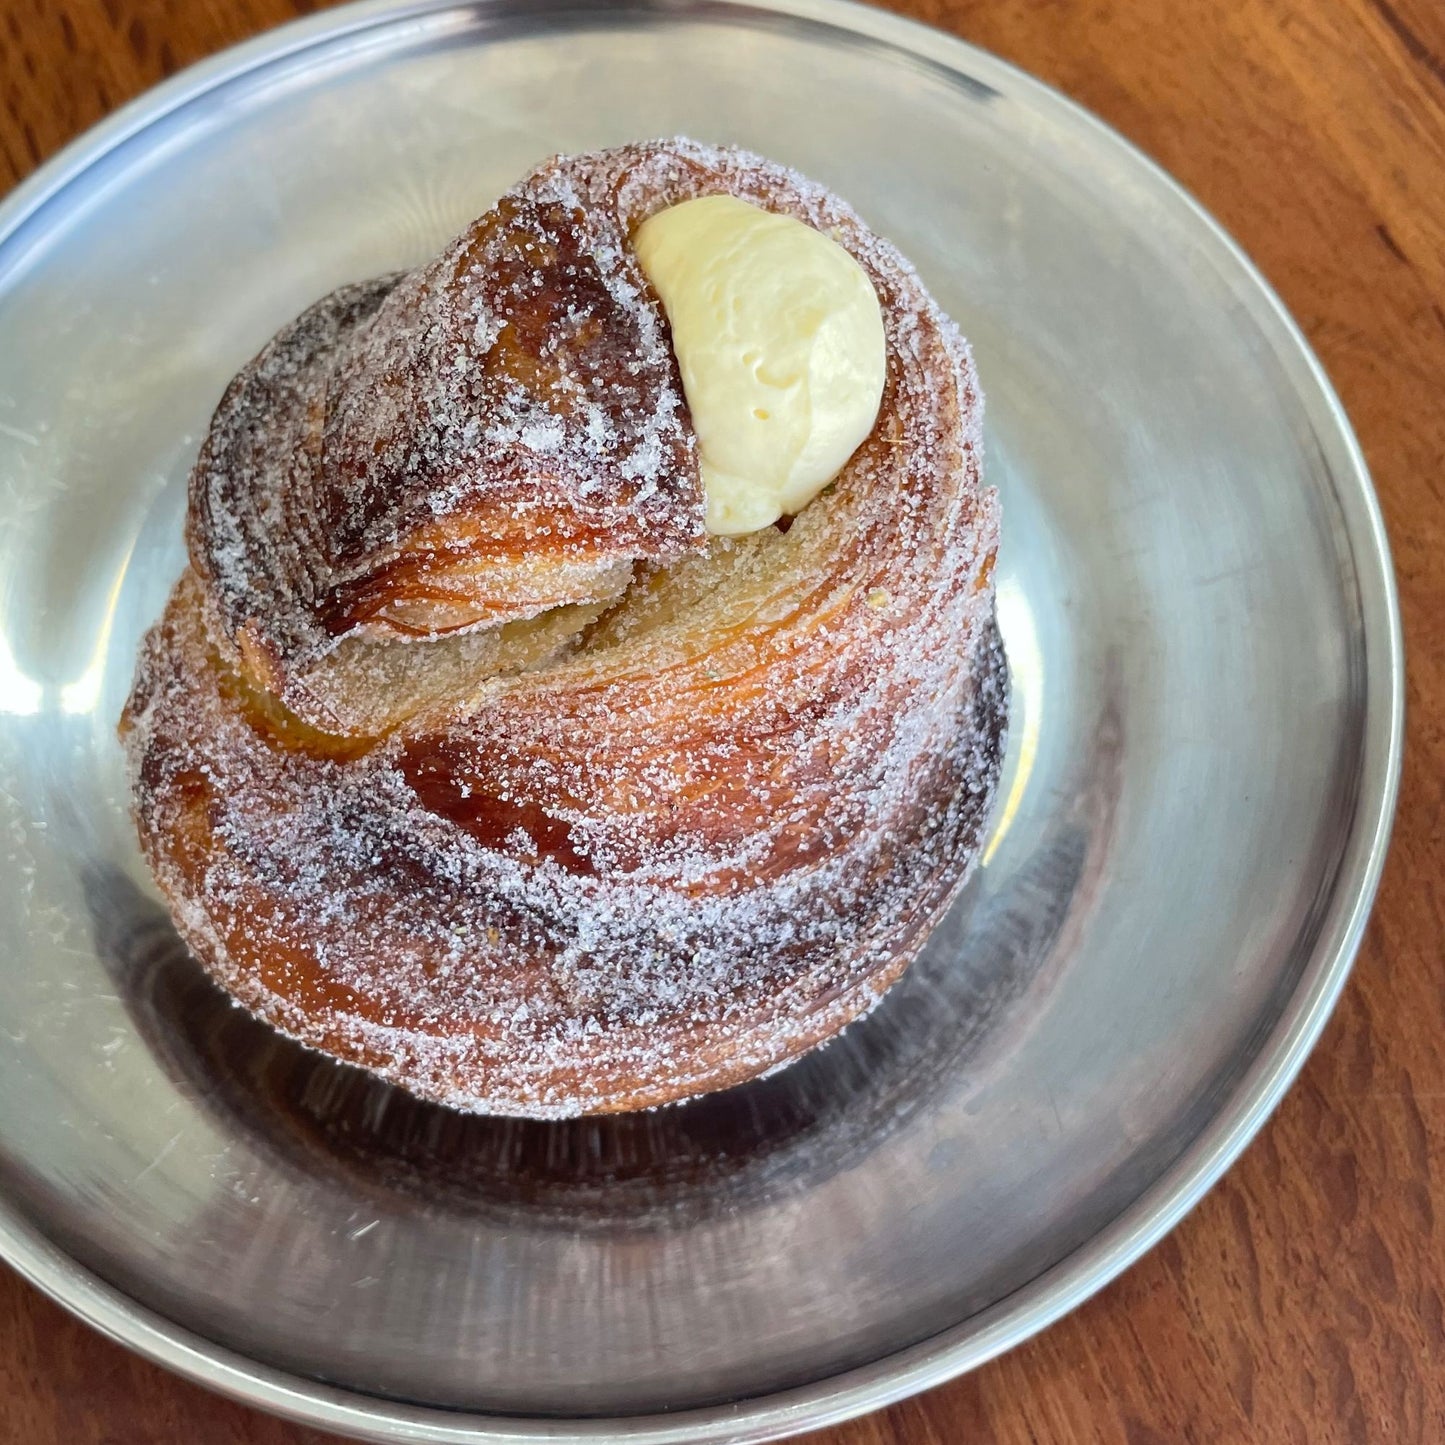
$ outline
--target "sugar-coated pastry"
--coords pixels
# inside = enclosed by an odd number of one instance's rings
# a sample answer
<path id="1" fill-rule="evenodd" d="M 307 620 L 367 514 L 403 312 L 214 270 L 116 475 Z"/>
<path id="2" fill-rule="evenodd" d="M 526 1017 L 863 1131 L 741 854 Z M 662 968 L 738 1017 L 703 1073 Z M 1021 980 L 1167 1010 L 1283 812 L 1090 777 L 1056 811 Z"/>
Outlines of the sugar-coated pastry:
<path id="1" fill-rule="evenodd" d="M 206 968 L 243 1004 L 287 1035 L 462 1110 L 544 1116 L 644 1108 L 728 1086 L 789 1062 L 870 1008 L 914 957 L 976 860 L 999 772 L 1007 693 L 991 588 L 999 508 L 980 477 L 980 392 L 967 347 L 898 252 L 817 184 L 744 152 L 669 140 L 545 162 L 427 267 L 335 292 L 282 331 L 228 388 L 191 478 L 188 570 L 145 643 L 123 725 L 142 845 L 184 937 Z M 702 368 L 679 367 L 668 312 L 691 302 L 648 278 L 637 229 L 671 207 L 721 195 L 810 228 L 843 250 L 876 295 L 883 350 L 875 421 L 825 417 L 842 470 L 813 497 L 789 490 L 792 462 L 764 481 L 786 510 L 775 526 L 720 523 L 708 496 L 708 438 L 692 424 Z M 793 330 L 780 398 L 843 365 Z M 847 325 L 799 308 L 819 337 L 869 335 L 863 294 L 838 281 Z M 804 449 L 810 435 L 790 422 L 776 434 Z"/>

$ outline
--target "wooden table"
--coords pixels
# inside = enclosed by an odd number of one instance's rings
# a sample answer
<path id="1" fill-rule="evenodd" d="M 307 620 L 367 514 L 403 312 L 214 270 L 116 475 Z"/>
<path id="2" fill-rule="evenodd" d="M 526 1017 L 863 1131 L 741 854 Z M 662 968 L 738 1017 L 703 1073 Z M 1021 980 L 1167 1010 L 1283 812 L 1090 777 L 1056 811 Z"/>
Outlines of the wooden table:
<path id="1" fill-rule="evenodd" d="M 984 1442 L 1206 1442 L 1445 1441 L 1445 1219 L 1445 1066 L 1445 565 L 1441 502 L 1445 471 L 1445 4 L 1429 0 L 902 0 L 901 8 L 1007 57 L 1090 106 L 1166 166 L 1225 224 L 1276 286 L 1324 361 L 1353 418 L 1383 501 L 1398 565 L 1410 662 L 1408 757 L 1393 853 L 1353 982 L 1302 1078 L 1243 1160 L 1179 1229 L 1128 1274 L 1047 1334 L 971 1376 L 863 1421 L 814 1437 L 814 1445 L 980 1445 Z M 308 0 L 0 0 L 0 190 L 119 104 L 176 69 L 312 5 Z M 0 1440 L 18 1445 L 296 1445 L 328 1439 L 207 1394 L 106 1342 L 0 1268 Z"/>

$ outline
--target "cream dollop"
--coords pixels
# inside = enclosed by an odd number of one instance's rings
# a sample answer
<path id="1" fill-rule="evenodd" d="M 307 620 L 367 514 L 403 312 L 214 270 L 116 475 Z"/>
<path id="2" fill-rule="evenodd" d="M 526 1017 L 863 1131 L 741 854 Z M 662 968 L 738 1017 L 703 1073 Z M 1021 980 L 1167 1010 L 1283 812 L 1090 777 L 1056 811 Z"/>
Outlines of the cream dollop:
<path id="1" fill-rule="evenodd" d="M 794 218 L 773 214 L 729 195 L 714 195 L 678 204 L 646 220 L 634 237 L 635 251 L 668 316 L 685 392 L 700 448 L 709 532 L 726 535 L 751 533 L 803 508 L 838 474 L 876 422 L 885 379 L 886 347 L 880 304 L 867 274 L 848 252 L 829 237 Z"/>

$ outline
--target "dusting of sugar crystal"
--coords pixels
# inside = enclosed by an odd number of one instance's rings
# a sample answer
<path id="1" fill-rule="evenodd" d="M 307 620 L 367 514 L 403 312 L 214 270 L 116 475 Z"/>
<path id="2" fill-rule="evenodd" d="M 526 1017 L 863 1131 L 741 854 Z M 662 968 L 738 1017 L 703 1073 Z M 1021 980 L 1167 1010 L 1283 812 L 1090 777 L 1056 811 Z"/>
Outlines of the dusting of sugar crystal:
<path id="1" fill-rule="evenodd" d="M 328 603 L 417 551 L 434 571 L 449 567 L 448 556 L 436 556 L 436 525 L 455 527 L 445 550 L 465 553 L 469 528 L 538 507 L 574 522 L 581 538 L 562 548 L 607 565 L 619 559 L 677 557 L 700 545 L 705 533 L 701 482 L 676 366 L 661 314 L 624 239 L 617 209 L 593 205 L 586 213 L 564 170 L 554 165 L 525 180 L 426 268 L 337 291 L 282 331 L 227 392 L 192 477 L 191 556 L 214 591 L 218 618 L 233 641 L 249 629 L 286 672 L 309 669 L 368 620 L 328 617 Z M 509 369 L 502 341 L 511 328 L 526 363 Z M 535 322 L 551 309 L 551 328 L 539 341 Z"/>
<path id="2" fill-rule="evenodd" d="M 997 542 L 997 502 L 980 482 L 980 399 L 968 349 L 897 252 L 812 181 L 743 153 L 672 140 L 546 165 L 517 190 L 631 225 L 667 204 L 721 190 L 794 215 L 836 236 L 866 267 L 883 301 L 891 369 L 879 432 L 789 530 L 716 544 L 627 593 L 583 647 L 524 672 L 483 682 L 344 762 L 277 749 L 222 695 L 194 579 L 143 650 L 127 733 L 141 835 L 187 941 L 241 1001 L 293 1036 L 359 1061 L 422 1095 L 459 1108 L 548 1116 L 676 1098 L 778 1066 L 874 1005 L 971 867 L 997 778 L 1005 702 L 987 573 Z M 482 794 L 514 809 L 542 808 L 588 868 L 548 855 L 525 826 L 481 839 L 421 798 L 414 758 L 439 748 L 460 808 Z M 240 962 L 226 940 L 257 925 L 259 898 L 277 935 L 307 949 L 319 977 L 363 1001 L 360 1006 L 302 1006 Z M 263 545 L 312 547 L 317 518 L 280 510 L 273 496 L 244 521 L 211 515 L 207 540 L 222 558 Z M 171 852 L 181 777 L 198 771 L 210 788 L 213 840 L 199 871 Z M 502 413 L 451 419 L 466 438 L 548 454 L 547 420 Z M 377 316 L 394 280 L 315 313 L 324 351 L 358 309 Z M 667 485 L 644 428 L 618 471 L 637 466 L 635 503 Z M 636 308 L 640 297 L 626 256 L 595 240 L 610 296 Z M 617 458 L 615 431 L 594 411 L 564 441 L 587 456 Z M 686 412 L 669 394 L 652 435 L 662 449 Z M 668 346 L 656 306 L 640 306 L 643 347 Z M 365 538 L 372 559 L 397 543 L 385 528 Z M 266 416 L 228 420 L 264 432 Z M 286 393 L 281 373 L 264 390 Z"/>

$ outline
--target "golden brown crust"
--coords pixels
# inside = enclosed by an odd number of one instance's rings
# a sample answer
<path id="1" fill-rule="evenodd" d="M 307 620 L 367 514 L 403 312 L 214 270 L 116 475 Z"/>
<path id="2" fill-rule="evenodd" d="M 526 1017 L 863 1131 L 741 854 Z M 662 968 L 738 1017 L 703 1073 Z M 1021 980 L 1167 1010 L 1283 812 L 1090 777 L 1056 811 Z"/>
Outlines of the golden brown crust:
<path id="1" fill-rule="evenodd" d="M 317 725 L 348 727 L 352 719 L 328 713 L 308 683 L 341 639 L 358 634 L 419 639 L 533 617 L 551 608 L 610 600 L 626 589 L 634 560 L 672 560 L 704 545 L 703 501 L 695 445 L 662 312 L 626 242 L 624 221 L 614 208 L 583 203 L 568 163 L 553 162 L 509 192 L 432 263 L 413 272 L 340 289 L 285 328 L 226 390 L 192 475 L 187 537 L 193 565 L 208 584 L 216 620 L 251 673 Z"/>
<path id="2" fill-rule="evenodd" d="M 864 264 L 883 302 L 890 366 L 880 422 L 833 487 L 784 530 L 772 529 L 640 571 L 620 599 L 554 646 L 538 642 L 507 675 L 459 677 L 373 730 L 317 728 L 265 686 L 214 619 L 216 582 L 189 574 L 146 644 L 125 721 L 142 842 L 187 940 L 231 992 L 283 1031 L 454 1107 L 542 1116 L 649 1106 L 738 1082 L 796 1057 L 870 1006 L 905 967 L 972 864 L 998 775 L 1006 680 L 991 616 L 997 504 L 979 480 L 978 388 L 965 346 L 898 254 L 823 190 L 758 158 L 669 141 L 551 164 L 528 181 L 560 174 L 583 210 L 604 209 L 626 230 L 655 208 L 722 189 L 827 229 Z M 422 661 L 445 642 L 388 645 Z"/>

